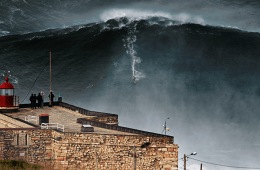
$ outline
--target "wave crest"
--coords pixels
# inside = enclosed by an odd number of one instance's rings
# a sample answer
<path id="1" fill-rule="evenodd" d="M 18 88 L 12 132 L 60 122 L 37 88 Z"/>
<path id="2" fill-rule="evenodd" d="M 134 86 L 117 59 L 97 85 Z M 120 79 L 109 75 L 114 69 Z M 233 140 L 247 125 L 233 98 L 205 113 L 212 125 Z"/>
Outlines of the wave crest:
<path id="1" fill-rule="evenodd" d="M 105 22 L 112 19 L 123 18 L 127 18 L 131 21 L 136 20 L 140 20 L 149 18 L 153 17 L 157 17 L 170 19 L 182 23 L 180 24 L 187 23 L 193 23 L 198 24 L 205 25 L 205 20 L 200 16 L 193 16 L 187 13 L 182 13 L 174 15 L 172 15 L 166 12 L 156 11 L 141 10 L 131 9 L 111 9 L 105 11 L 100 15 L 100 19 Z"/>
<path id="2" fill-rule="evenodd" d="M 126 17 L 132 20 L 136 20 L 145 19 L 149 17 L 160 17 L 171 18 L 171 15 L 167 13 L 163 12 L 145 11 L 130 9 L 112 9 L 105 11 L 100 15 L 100 19 L 106 22 L 107 21 L 111 19 L 118 18 Z"/>

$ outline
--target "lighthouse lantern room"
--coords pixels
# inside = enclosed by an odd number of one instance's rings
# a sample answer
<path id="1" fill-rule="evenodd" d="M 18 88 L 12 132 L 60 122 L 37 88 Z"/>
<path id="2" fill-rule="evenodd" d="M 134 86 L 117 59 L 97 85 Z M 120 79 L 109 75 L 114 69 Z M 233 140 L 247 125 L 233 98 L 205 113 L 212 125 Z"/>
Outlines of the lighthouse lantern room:
<path id="1" fill-rule="evenodd" d="M 14 94 L 14 87 L 11 83 L 7 82 L 9 81 L 8 77 L 5 77 L 5 82 L 3 82 L 0 86 L 0 111 L 15 110 L 17 110 L 19 105 L 18 99 Z"/>

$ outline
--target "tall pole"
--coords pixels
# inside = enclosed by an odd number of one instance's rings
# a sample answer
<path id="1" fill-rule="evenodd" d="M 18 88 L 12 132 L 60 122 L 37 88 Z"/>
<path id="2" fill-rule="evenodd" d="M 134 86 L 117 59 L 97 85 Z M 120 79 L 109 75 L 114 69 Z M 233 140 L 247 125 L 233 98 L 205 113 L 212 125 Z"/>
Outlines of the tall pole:
<path id="1" fill-rule="evenodd" d="M 167 124 L 166 123 L 167 119 L 170 119 L 170 117 L 169 117 L 166 119 L 165 120 L 164 128 L 165 134 L 166 135 L 167 128 Z"/>
<path id="2" fill-rule="evenodd" d="M 186 170 L 186 154 L 184 154 L 184 170 Z"/>
<path id="3" fill-rule="evenodd" d="M 51 53 L 51 49 L 49 54 L 50 60 L 49 58 L 50 62 L 50 91 L 49 95 L 50 93 L 49 101 L 49 105 L 52 106 L 51 96 L 52 98 L 51 94 L 52 88 L 52 62 Z"/>
<path id="4" fill-rule="evenodd" d="M 201 162 L 200 169 L 201 170 L 202 170 L 202 164 Z"/>

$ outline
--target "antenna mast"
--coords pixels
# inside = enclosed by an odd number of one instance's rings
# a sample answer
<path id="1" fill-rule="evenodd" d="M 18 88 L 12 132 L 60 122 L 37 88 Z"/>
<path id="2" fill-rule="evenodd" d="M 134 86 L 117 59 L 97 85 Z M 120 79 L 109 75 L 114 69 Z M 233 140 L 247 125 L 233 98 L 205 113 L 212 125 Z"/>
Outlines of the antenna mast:
<path id="1" fill-rule="evenodd" d="M 165 136 L 168 129 L 169 131 L 169 128 L 167 128 L 166 123 L 167 119 L 171 119 L 170 118 L 169 116 L 166 120 L 165 118 L 165 122 L 163 126 L 164 126 L 164 130 L 163 131 L 165 132 Z"/>

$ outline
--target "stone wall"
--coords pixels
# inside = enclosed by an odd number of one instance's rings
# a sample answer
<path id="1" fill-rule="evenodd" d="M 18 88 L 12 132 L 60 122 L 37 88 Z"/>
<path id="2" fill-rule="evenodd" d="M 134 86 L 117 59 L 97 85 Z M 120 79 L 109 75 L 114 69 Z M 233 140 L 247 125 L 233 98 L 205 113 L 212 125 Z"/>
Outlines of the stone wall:
<path id="1" fill-rule="evenodd" d="M 13 130 L 1 129 L 0 132 L 0 159 L 5 160 L 24 160 L 32 163 L 39 164 L 39 163 L 44 165 L 49 164 L 47 165 L 51 164 L 51 160 L 53 159 L 52 154 L 52 130 L 25 129 Z"/>
<path id="2" fill-rule="evenodd" d="M 102 116 L 98 117 L 98 122 L 106 123 L 109 124 L 118 125 L 118 116 L 116 115 L 117 116 L 113 115 L 109 116 L 111 115 L 109 115 L 105 115 L 107 116 Z"/>
<path id="3" fill-rule="evenodd" d="M 178 146 L 166 138 L 136 135 L 123 135 L 79 133 L 64 133 L 48 130 L 32 130 L 28 129 L 12 130 L 0 130 L 0 159 L 22 159 L 32 163 L 40 164 L 51 167 L 53 169 L 87 169 L 92 170 L 94 169 L 105 170 L 109 169 L 114 170 L 133 170 L 135 165 L 137 170 L 150 170 L 154 169 L 169 170 L 177 169 L 178 163 Z M 145 148 L 141 148 L 141 144 L 148 142 L 151 144 Z"/>
<path id="4" fill-rule="evenodd" d="M 101 123 L 105 123 L 109 124 L 118 125 L 118 115 L 116 114 L 107 113 L 94 111 L 87 110 L 83 108 L 78 107 L 67 103 L 62 102 L 58 102 L 57 105 L 58 105 L 65 108 L 82 114 L 87 116 L 87 119 L 94 121 L 101 122 Z"/>
<path id="5" fill-rule="evenodd" d="M 118 125 L 118 116 L 116 115 L 107 115 L 103 116 L 89 116 L 85 118 L 88 120 L 104 123 L 114 125 Z"/>

